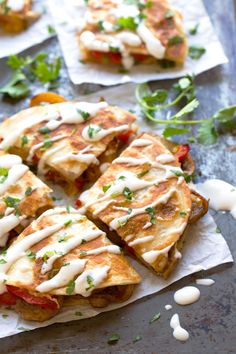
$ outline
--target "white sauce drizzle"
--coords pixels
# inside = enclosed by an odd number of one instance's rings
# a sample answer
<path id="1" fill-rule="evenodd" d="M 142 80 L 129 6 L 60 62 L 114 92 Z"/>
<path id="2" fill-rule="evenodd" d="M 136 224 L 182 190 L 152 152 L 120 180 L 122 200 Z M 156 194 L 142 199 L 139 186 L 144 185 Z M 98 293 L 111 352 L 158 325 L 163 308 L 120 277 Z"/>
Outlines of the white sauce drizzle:
<path id="1" fill-rule="evenodd" d="M 172 309 L 172 305 L 168 304 L 166 306 L 165 304 L 165 309 L 168 311 Z"/>
<path id="2" fill-rule="evenodd" d="M 199 285 L 210 286 L 214 284 L 215 282 L 215 280 L 211 279 L 196 279 L 196 284 Z"/>
<path id="3" fill-rule="evenodd" d="M 170 322 L 170 327 L 174 330 L 173 333 L 174 338 L 180 341 L 187 341 L 189 338 L 189 334 L 185 329 L 181 327 L 178 314 L 174 314 L 171 319 Z"/>
<path id="4" fill-rule="evenodd" d="M 147 223 L 146 221 L 146 223 L 143 227 L 142 229 L 146 229 L 152 226 L 153 224 L 152 223 L 148 221 Z"/>
<path id="5" fill-rule="evenodd" d="M 57 259 L 68 253 L 73 249 L 78 246 L 85 240 L 86 242 L 95 239 L 105 233 L 99 230 L 88 230 L 80 235 L 77 235 L 76 233 L 76 237 L 72 237 L 68 238 L 65 242 L 58 243 L 58 242 L 50 244 L 46 246 L 39 250 L 36 254 L 36 259 L 40 258 L 47 254 L 49 255 L 47 261 L 44 262 L 41 269 L 41 273 L 44 274 L 52 269 L 53 265 L 56 260 Z M 68 234 L 70 231 L 68 226 L 68 228 Z M 68 214 L 68 218 L 69 216 L 71 214 Z"/>
<path id="6" fill-rule="evenodd" d="M 82 137 L 87 141 L 98 141 L 102 139 L 106 136 L 113 133 L 118 132 L 120 132 L 128 129 L 129 127 L 127 124 L 112 128 L 106 129 L 104 129 L 95 124 L 91 124 L 91 125 L 85 127 L 82 132 Z M 91 128 L 93 131 L 94 132 L 90 135 Z"/>
<path id="7" fill-rule="evenodd" d="M 122 223 L 126 223 L 129 219 L 137 215 L 139 215 L 147 212 L 146 209 L 150 207 L 154 207 L 158 205 L 159 204 L 165 204 L 169 199 L 176 191 L 176 189 L 175 188 L 171 188 L 167 193 L 163 195 L 158 198 L 152 203 L 150 203 L 150 204 L 140 208 L 132 209 L 131 213 L 121 217 L 116 218 L 110 222 L 109 227 L 110 225 L 110 228 L 115 230 L 120 227 L 120 226 Z M 117 210 L 122 210 L 127 212 L 128 214 L 129 208 L 121 208 L 112 207 Z"/>
<path id="8" fill-rule="evenodd" d="M 8 175 L 4 182 L 0 184 L 0 195 L 4 194 L 10 186 L 15 184 L 19 179 L 23 177 L 23 176 L 29 169 L 26 165 L 20 164 L 16 164 L 18 165 L 13 165 L 9 171 L 8 170 Z"/>
<path id="9" fill-rule="evenodd" d="M 44 146 L 45 142 L 43 141 L 39 143 L 34 145 L 30 148 L 29 153 L 27 158 L 27 162 L 32 162 L 32 161 L 35 151 L 39 149 Z M 58 135 L 60 136 L 56 136 L 51 138 L 50 139 L 51 142 L 55 142 L 65 138 L 66 137 L 68 136 L 65 135 Z"/>
<path id="10" fill-rule="evenodd" d="M 109 105 L 105 102 L 93 103 L 82 102 L 76 103 L 69 103 L 62 103 L 58 105 L 58 111 L 54 111 L 52 112 L 49 108 L 49 113 L 47 114 L 44 113 L 46 108 L 42 106 L 42 112 L 39 111 L 38 115 L 32 117 L 31 113 L 31 109 L 28 109 L 28 114 L 27 118 L 21 120 L 23 121 L 18 125 L 16 129 L 10 131 L 7 136 L 5 136 L 3 140 L 0 144 L 0 149 L 5 149 L 13 145 L 17 141 L 18 137 L 22 135 L 26 129 L 31 128 L 31 127 L 44 121 L 47 121 L 46 126 L 51 130 L 58 128 L 62 124 L 79 124 L 84 122 L 82 115 L 78 112 L 82 111 L 88 113 L 90 118 L 94 117 L 100 110 L 104 109 Z"/>
<path id="11" fill-rule="evenodd" d="M 4 246 L 7 239 L 5 238 L 7 237 L 6 234 L 20 224 L 21 220 L 22 219 L 13 214 L 9 214 L 11 215 L 7 215 L 0 219 L 0 246 Z"/>
<path id="12" fill-rule="evenodd" d="M 144 236 L 146 237 L 139 238 L 135 240 L 128 243 L 128 246 L 132 247 L 136 245 L 144 243 L 150 241 L 154 239 L 154 236 Z"/>
<path id="13" fill-rule="evenodd" d="M 0 166 L 1 168 L 5 168 L 9 169 L 13 167 L 14 165 L 18 165 L 22 163 L 22 159 L 19 156 L 11 154 L 6 154 L 1 156 L 0 157 Z"/>
<path id="14" fill-rule="evenodd" d="M 142 147 L 149 146 L 153 144 L 153 141 L 152 141 L 148 139 L 143 139 L 139 138 L 141 139 L 137 139 L 133 141 L 130 145 L 130 147 Z"/>
<path id="15" fill-rule="evenodd" d="M 144 22 L 145 21 L 141 22 L 137 28 L 137 32 L 145 44 L 148 52 L 154 57 L 158 59 L 163 59 L 165 54 L 165 48 L 162 44 L 161 42 L 154 34 L 145 24 Z"/>
<path id="16" fill-rule="evenodd" d="M 157 162 L 164 164 L 166 163 L 175 161 L 175 157 L 173 155 L 169 154 L 162 154 L 156 157 L 156 159 Z"/>
<path id="17" fill-rule="evenodd" d="M 87 260 L 75 259 L 75 260 L 71 260 L 68 265 L 64 266 L 61 267 L 59 271 L 54 277 L 47 281 L 42 282 L 39 286 L 36 287 L 36 290 L 40 292 L 48 292 L 56 288 L 60 288 L 68 284 L 70 280 L 73 280 L 75 276 L 81 273 L 84 269 Z"/>
<path id="18" fill-rule="evenodd" d="M 79 294 L 85 297 L 91 296 L 91 292 L 99 286 L 107 276 L 110 268 L 109 266 L 105 266 L 103 267 L 99 267 L 84 271 L 75 281 L 75 288 L 74 292 L 75 294 Z M 89 287 L 88 279 L 89 276 L 91 280 L 92 279 L 93 286 Z"/>
<path id="19" fill-rule="evenodd" d="M 174 299 L 177 304 L 182 305 L 188 305 L 193 303 L 199 300 L 200 296 L 200 292 L 199 289 L 193 286 L 187 286 L 177 290 L 174 294 Z"/>
<path id="20" fill-rule="evenodd" d="M 192 264 L 188 266 L 189 270 L 193 272 L 198 272 L 202 270 L 206 270 L 207 269 L 203 266 L 199 264 L 194 265 Z"/>
<path id="21" fill-rule="evenodd" d="M 60 157 L 55 158 L 53 161 L 55 163 L 66 161 L 70 160 L 79 162 L 84 163 L 88 165 L 92 164 L 99 164 L 99 162 L 95 155 L 91 153 L 85 153 L 88 151 L 93 147 L 90 145 L 89 145 L 76 154 L 70 153 L 64 155 Z"/>
<path id="22" fill-rule="evenodd" d="M 113 165 L 114 163 L 121 164 L 126 164 L 135 166 L 142 165 L 148 163 L 148 164 L 152 164 L 153 163 L 149 160 L 145 158 L 141 158 L 125 157 L 119 157 L 116 159 L 112 161 Z"/>
<path id="23" fill-rule="evenodd" d="M 9 7 L 11 11 L 18 12 L 22 11 L 24 9 L 25 1 L 23 0 L 7 0 L 7 7 Z"/>
<path id="24" fill-rule="evenodd" d="M 117 254 L 120 254 L 121 252 L 120 247 L 119 247 L 115 245 L 106 245 L 108 246 L 103 246 L 96 249 L 91 249 L 93 250 L 84 251 L 86 252 L 85 256 L 90 255 L 97 255 L 102 253 L 105 252 Z"/>
<path id="25" fill-rule="evenodd" d="M 168 253 L 170 249 L 171 249 L 174 244 L 173 242 L 172 244 L 160 250 L 154 250 L 146 252 L 142 254 L 142 258 L 149 264 L 151 264 L 155 262 L 160 255 L 164 255 L 166 258 L 168 255 Z"/>
<path id="26" fill-rule="evenodd" d="M 236 219 L 236 187 L 224 181 L 217 179 L 211 179 L 213 180 L 208 180 L 202 184 L 198 185 L 197 189 L 202 193 L 205 197 L 210 199 L 210 207 L 217 211 L 221 210 L 224 211 L 230 211 L 230 212 L 235 219 Z"/>

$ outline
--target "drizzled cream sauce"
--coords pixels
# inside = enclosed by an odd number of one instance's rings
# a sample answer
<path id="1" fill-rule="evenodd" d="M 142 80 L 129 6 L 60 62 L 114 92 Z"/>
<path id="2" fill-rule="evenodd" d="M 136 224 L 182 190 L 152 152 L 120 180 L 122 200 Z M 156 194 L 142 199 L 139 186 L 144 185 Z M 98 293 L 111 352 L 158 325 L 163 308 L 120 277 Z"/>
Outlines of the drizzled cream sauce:
<path id="1" fill-rule="evenodd" d="M 34 145 L 30 148 L 29 153 L 27 158 L 27 162 L 32 162 L 32 161 L 35 151 L 43 147 L 45 143 L 45 141 L 43 141 L 39 143 Z M 60 136 L 56 136 L 51 138 L 50 139 L 51 142 L 55 142 L 65 138 L 68 136 L 64 135 L 58 135 Z"/>
<path id="2" fill-rule="evenodd" d="M 0 184 L 0 195 L 4 194 L 10 186 L 15 184 L 18 180 L 24 176 L 24 175 L 29 169 L 28 167 L 22 164 L 20 164 L 12 166 L 8 173 L 8 175 L 4 182 Z"/>
<path id="3" fill-rule="evenodd" d="M 128 243 L 128 246 L 132 247 L 140 244 L 145 243 L 149 241 L 152 241 L 154 238 L 154 236 L 144 236 L 146 237 L 139 238 L 135 240 Z"/>
<path id="4" fill-rule="evenodd" d="M 214 284 L 215 282 L 215 280 L 211 279 L 207 279 L 208 278 L 204 279 L 196 279 L 196 283 L 197 285 L 210 286 Z"/>
<path id="5" fill-rule="evenodd" d="M 154 250 L 146 252 L 142 254 L 142 258 L 148 263 L 151 264 L 155 262 L 160 255 L 164 255 L 166 258 L 168 255 L 168 253 L 170 249 L 171 249 L 174 244 L 173 242 L 172 244 L 160 250 Z"/>
<path id="6" fill-rule="evenodd" d="M 85 112 L 89 114 L 88 119 L 94 117 L 100 110 L 104 109 L 109 105 L 105 102 L 93 103 L 82 102 L 76 103 L 65 102 L 57 105 L 57 110 L 52 112 L 52 108 L 49 108 L 49 112 L 45 111 L 46 107 L 42 112 L 39 111 L 38 115 L 30 115 L 31 109 L 28 110 L 29 113 L 26 119 L 22 119 L 22 122 L 18 123 L 17 128 L 8 132 L 8 135 L 4 137 L 3 141 L 0 144 L 0 149 L 5 149 L 13 145 L 24 132 L 27 129 L 33 126 L 42 122 L 47 122 L 45 126 L 49 128 L 50 130 L 54 130 L 63 124 L 79 124 L 84 122 L 84 118 L 80 112 Z"/>
<path id="7" fill-rule="evenodd" d="M 76 259 L 75 260 L 71 260 L 68 265 L 62 266 L 59 271 L 54 277 L 47 281 L 42 282 L 39 286 L 36 287 L 36 290 L 40 292 L 48 292 L 56 288 L 60 288 L 66 286 L 69 282 L 69 281 L 74 279 L 75 276 L 83 272 L 87 260 Z"/>
<path id="8" fill-rule="evenodd" d="M 187 341 L 189 338 L 189 334 L 185 329 L 181 327 L 178 314 L 174 314 L 171 319 L 170 322 L 170 327 L 174 330 L 173 333 L 174 338 L 180 341 Z"/>
<path id="9" fill-rule="evenodd" d="M 175 302 L 180 305 L 188 305 L 193 303 L 199 300 L 200 296 L 200 292 L 199 289 L 193 286 L 187 286 L 185 287 L 184 287 L 175 292 L 174 297 Z"/>
<path id="10" fill-rule="evenodd" d="M 230 212 L 235 219 L 236 219 L 236 187 L 222 180 L 216 179 L 211 179 L 213 180 L 208 180 L 202 184 L 198 185 L 197 188 L 205 197 L 206 198 L 210 199 L 210 207 L 217 211 L 221 210 L 222 211 L 230 211 Z"/>
<path id="11" fill-rule="evenodd" d="M 142 147 L 149 146 L 153 144 L 153 141 L 152 141 L 148 139 L 144 139 L 140 138 L 135 140 L 130 144 L 130 147 Z"/>
<path id="12" fill-rule="evenodd" d="M 129 127 L 127 124 L 112 128 L 106 129 L 104 129 L 95 124 L 91 124 L 83 129 L 82 133 L 82 137 L 87 141 L 98 141 L 102 139 L 108 135 L 113 133 L 120 132 L 127 130 Z"/>
<path id="13" fill-rule="evenodd" d="M 95 155 L 91 153 L 86 153 L 93 148 L 92 147 L 91 144 L 83 149 L 77 154 L 69 153 L 62 156 L 54 159 L 53 162 L 56 163 L 64 161 L 75 161 L 88 164 L 89 165 L 93 163 L 94 164 L 99 164 L 99 162 Z"/>
<path id="14" fill-rule="evenodd" d="M 99 287 L 99 286 L 107 276 L 110 269 L 110 267 L 109 266 L 106 266 L 102 267 L 97 267 L 89 270 L 85 270 L 75 281 L 75 287 L 74 292 L 75 294 L 79 294 L 85 297 L 87 297 L 91 295 L 91 293 L 94 289 Z M 88 279 L 89 276 L 91 280 L 92 278 L 93 286 L 94 287 L 89 288 Z"/>
<path id="15" fill-rule="evenodd" d="M 129 208 L 117 207 L 113 207 L 114 209 L 119 210 L 126 211 L 127 215 L 113 219 L 110 223 L 109 226 L 110 228 L 115 230 L 119 228 L 123 223 L 125 223 L 131 218 L 137 215 L 144 214 L 142 213 L 147 213 L 146 209 L 152 207 L 150 208 L 155 207 L 159 204 L 165 204 L 176 191 L 176 189 L 175 188 L 171 188 L 167 193 L 158 198 L 152 203 L 143 207 L 134 209 L 133 208 L 130 214 L 128 214 L 129 210 Z"/>

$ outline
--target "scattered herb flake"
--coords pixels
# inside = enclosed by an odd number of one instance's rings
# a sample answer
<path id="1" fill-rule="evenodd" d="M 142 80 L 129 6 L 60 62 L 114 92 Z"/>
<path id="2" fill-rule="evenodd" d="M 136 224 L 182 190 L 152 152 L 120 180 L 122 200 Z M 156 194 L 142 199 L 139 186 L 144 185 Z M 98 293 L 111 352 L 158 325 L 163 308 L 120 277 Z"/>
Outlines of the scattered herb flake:
<path id="1" fill-rule="evenodd" d="M 71 226 L 72 220 L 71 219 L 67 221 L 64 223 L 65 228 L 66 226 L 67 228 L 70 224 Z"/>
<path id="2" fill-rule="evenodd" d="M 149 214 L 150 218 L 150 220 L 151 224 L 155 224 L 156 223 L 155 210 L 153 207 L 149 207 L 144 210 Z"/>
<path id="3" fill-rule="evenodd" d="M 39 128 L 38 131 L 39 133 L 44 134 L 48 134 L 52 131 L 46 126 Z"/>
<path id="4" fill-rule="evenodd" d="M 0 264 L 6 264 L 7 263 L 4 259 L 0 259 Z"/>
<path id="5" fill-rule="evenodd" d="M 28 144 L 29 140 L 27 136 L 25 135 L 21 137 L 21 147 L 23 147 Z"/>
<path id="6" fill-rule="evenodd" d="M 0 168 L 0 184 L 4 183 L 8 176 L 8 174 L 9 170 L 7 168 L 1 167 Z"/>
<path id="7" fill-rule="evenodd" d="M 177 45 L 183 43 L 184 40 L 183 37 L 177 35 L 172 37 L 168 40 L 168 45 L 170 46 Z"/>
<path id="8" fill-rule="evenodd" d="M 75 282 L 74 280 L 70 280 L 66 289 L 66 294 L 68 295 L 72 295 L 74 291 L 75 287 Z"/>
<path id="9" fill-rule="evenodd" d="M 179 213 L 181 217 L 183 217 L 187 215 L 187 213 L 183 211 L 182 211 Z"/>
<path id="10" fill-rule="evenodd" d="M 134 343 L 138 342 L 138 341 L 142 340 L 142 336 L 138 335 L 134 337 L 133 342 Z"/>
<path id="11" fill-rule="evenodd" d="M 155 314 L 151 319 L 150 318 L 149 324 L 151 324 L 156 321 L 160 319 L 161 316 L 160 313 Z"/>
<path id="12" fill-rule="evenodd" d="M 94 282 L 94 278 L 93 280 L 92 276 L 88 275 L 87 278 L 87 282 L 89 286 L 86 288 L 86 291 L 88 291 L 95 287 Z"/>
<path id="13" fill-rule="evenodd" d="M 123 195 L 125 196 L 126 200 L 131 201 L 133 197 L 134 193 L 127 187 L 125 187 L 123 191 Z"/>
<path id="14" fill-rule="evenodd" d="M 83 316 L 82 312 L 78 311 L 76 311 L 75 314 L 77 316 Z"/>
<path id="15" fill-rule="evenodd" d="M 120 335 L 117 333 L 112 333 L 114 334 L 110 335 L 107 341 L 108 344 L 116 344 L 120 339 Z"/>
<path id="16" fill-rule="evenodd" d="M 200 59 L 201 58 L 204 53 L 205 55 L 206 50 L 205 48 L 198 45 L 193 45 L 189 47 L 189 49 L 188 54 L 191 59 L 196 60 Z"/>
<path id="17" fill-rule="evenodd" d="M 26 196 L 30 196 L 32 194 L 33 190 L 31 186 L 29 186 L 26 188 L 25 195 Z"/>
<path id="18" fill-rule="evenodd" d="M 104 185 L 102 188 L 103 192 L 106 193 L 106 192 L 111 186 L 111 184 L 107 184 L 109 185 Z"/>
<path id="19" fill-rule="evenodd" d="M 88 120 L 90 118 L 90 114 L 88 112 L 84 111 L 80 110 L 82 109 L 77 109 L 77 112 L 80 114 L 84 121 Z"/>
<path id="20" fill-rule="evenodd" d="M 31 259 L 35 259 L 36 257 L 36 253 L 32 251 L 28 250 L 26 253 L 27 257 Z"/>
<path id="21" fill-rule="evenodd" d="M 198 22 L 195 26 L 189 29 L 189 34 L 194 35 L 196 35 L 198 30 L 199 24 Z"/>

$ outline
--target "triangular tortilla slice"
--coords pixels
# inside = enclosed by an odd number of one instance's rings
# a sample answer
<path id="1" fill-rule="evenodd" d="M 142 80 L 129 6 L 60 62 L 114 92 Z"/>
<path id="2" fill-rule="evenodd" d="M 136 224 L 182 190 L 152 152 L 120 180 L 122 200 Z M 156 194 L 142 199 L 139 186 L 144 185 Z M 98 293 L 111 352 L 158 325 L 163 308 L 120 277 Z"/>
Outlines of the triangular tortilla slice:
<path id="1" fill-rule="evenodd" d="M 187 55 L 187 40 L 184 31 L 183 21 L 181 13 L 175 8 L 171 6 L 169 1 L 165 0 L 156 0 L 140 2 L 136 1 L 124 2 L 90 0 L 85 6 L 87 7 L 85 14 L 79 21 L 80 27 L 77 36 L 80 49 L 80 55 L 82 60 L 86 62 L 93 62 L 106 65 L 121 65 L 128 70 L 135 64 L 139 63 L 150 64 L 155 64 L 159 61 L 164 68 L 173 66 L 177 64 L 183 65 Z"/>
<path id="2" fill-rule="evenodd" d="M 4 151 L 0 151 L 0 231 L 0 246 L 2 247 L 6 245 L 8 240 L 20 233 L 31 221 L 33 217 L 37 217 L 44 211 L 51 207 L 53 203 L 50 195 L 51 189 L 32 173 L 27 166 L 22 163 L 22 159 L 18 156 L 6 153 Z"/>
<path id="3" fill-rule="evenodd" d="M 104 232 L 100 230 L 90 221 L 74 209 L 69 207 L 51 209 L 44 213 L 20 234 L 7 250 L 3 264 L 0 264 L 0 270 L 2 282 L 1 287 L 7 286 L 8 291 L 24 299 L 29 299 L 21 294 L 22 290 L 36 298 L 34 305 L 37 304 L 37 299 L 48 299 L 57 303 L 56 312 L 60 308 L 63 297 L 71 297 L 71 303 L 77 303 L 81 298 L 88 299 L 92 298 L 92 305 L 104 306 L 111 301 L 124 301 L 123 295 L 129 290 L 129 297 L 132 293 L 134 285 L 139 283 L 141 278 L 122 254 L 120 247 L 111 243 Z M 26 319 L 38 320 L 38 316 L 26 311 L 26 315 L 22 314 L 22 306 L 19 311 Z M 101 304 L 101 299 L 106 300 Z M 29 300 L 30 305 L 33 301 Z"/>
<path id="4" fill-rule="evenodd" d="M 186 176 L 177 157 L 178 147 L 175 155 L 164 145 L 160 137 L 144 133 L 134 140 L 131 144 L 112 164 L 89 191 L 85 192 L 80 198 L 84 205 L 90 218 L 101 221 L 105 225 L 116 232 L 131 252 L 147 266 L 162 276 L 167 277 L 174 268 L 181 256 L 179 251 L 182 246 L 184 233 L 188 223 L 195 221 L 207 211 L 207 205 L 201 196 L 192 193 L 191 189 L 185 180 Z M 193 219 L 191 216 L 195 209 Z M 181 156 L 182 164 L 185 164 Z"/>
<path id="5" fill-rule="evenodd" d="M 39 175 L 43 176 L 48 180 L 61 184 L 69 194 L 78 193 L 86 185 L 95 181 L 109 162 L 113 160 L 119 150 L 132 132 L 135 116 L 129 112 L 116 107 L 110 106 L 105 102 L 92 103 L 82 102 L 64 102 L 43 106 L 37 106 L 21 111 L 3 122 L 0 126 L 0 135 L 1 139 L 0 148 L 7 149 L 11 152 L 19 155 L 29 164 L 37 167 Z"/>

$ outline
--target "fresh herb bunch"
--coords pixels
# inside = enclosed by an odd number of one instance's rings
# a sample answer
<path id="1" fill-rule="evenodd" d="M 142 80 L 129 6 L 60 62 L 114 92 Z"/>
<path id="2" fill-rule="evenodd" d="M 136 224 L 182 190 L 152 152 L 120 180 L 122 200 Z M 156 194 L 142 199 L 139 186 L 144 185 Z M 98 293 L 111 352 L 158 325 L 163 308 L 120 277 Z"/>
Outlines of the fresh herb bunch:
<path id="1" fill-rule="evenodd" d="M 30 92 L 30 82 L 38 81 L 43 84 L 46 84 L 48 89 L 54 89 L 59 86 L 58 80 L 60 72 L 61 64 L 61 58 L 57 57 L 52 60 L 49 59 L 47 53 L 42 52 L 33 57 L 30 56 L 24 57 L 16 55 L 11 55 L 7 61 L 7 65 L 12 69 L 13 73 L 11 78 L 8 82 L 4 87 L 0 88 L 0 93 L 7 95 L 15 99 L 20 99 L 27 96 Z"/>
<path id="2" fill-rule="evenodd" d="M 137 86 L 136 91 L 136 98 L 143 113 L 147 119 L 155 123 L 166 125 L 166 127 L 163 132 L 163 136 L 166 138 L 176 135 L 185 134 L 190 134 L 191 132 L 188 128 L 180 127 L 180 125 L 184 126 L 187 125 L 191 126 L 195 125 L 199 126 L 197 134 L 197 141 L 202 144 L 208 145 L 216 143 L 218 135 L 219 128 L 229 128 L 231 129 L 236 126 L 236 104 L 220 110 L 210 117 L 206 119 L 182 119 L 196 110 L 200 103 L 196 97 L 193 77 L 188 75 L 180 79 L 173 86 L 171 91 L 175 90 L 175 95 L 174 99 L 171 99 L 168 91 L 161 89 L 156 90 L 152 92 L 148 85 L 144 83 Z M 163 115 L 157 114 L 171 107 L 179 107 L 182 103 L 182 108 L 167 119 L 164 119 Z M 194 137 L 190 136 L 188 141 L 195 141 Z"/>

